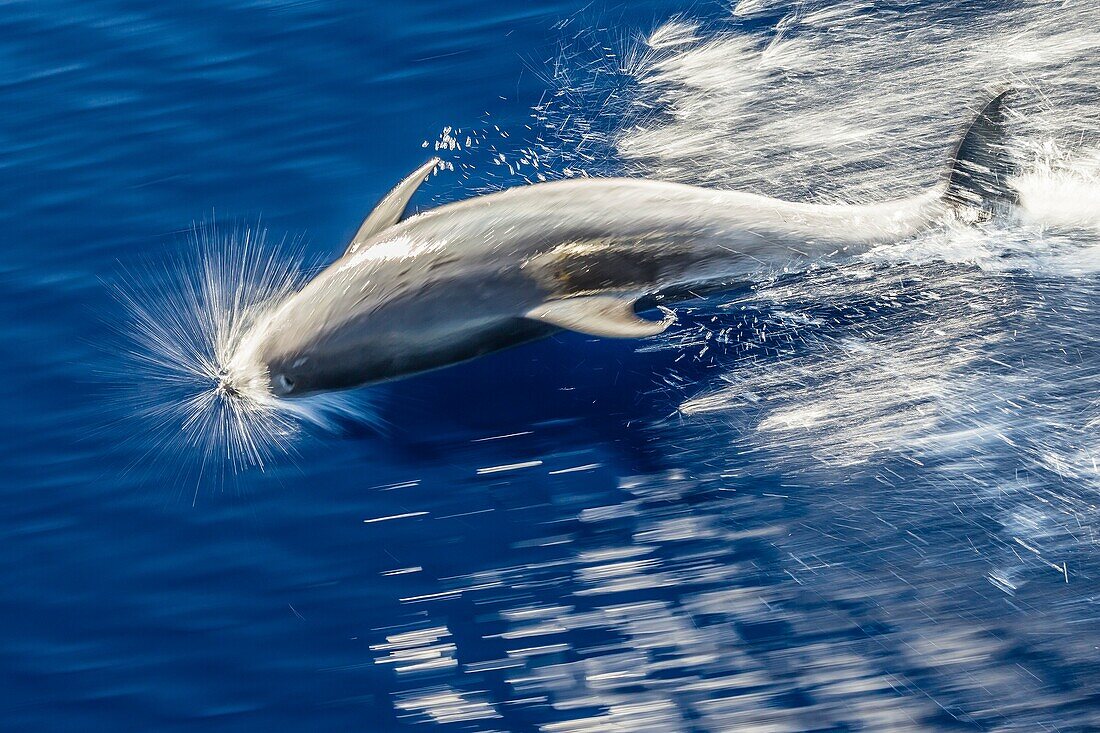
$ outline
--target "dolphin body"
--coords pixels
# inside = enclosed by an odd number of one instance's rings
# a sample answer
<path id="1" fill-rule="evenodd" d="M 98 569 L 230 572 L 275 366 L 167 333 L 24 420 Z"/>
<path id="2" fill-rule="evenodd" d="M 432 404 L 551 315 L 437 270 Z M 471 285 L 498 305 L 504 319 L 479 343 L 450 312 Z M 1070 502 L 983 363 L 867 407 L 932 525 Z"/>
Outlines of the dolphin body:
<path id="1" fill-rule="evenodd" d="M 529 185 L 450 204 L 400 220 L 410 197 L 439 161 L 432 159 L 404 180 L 370 214 L 344 254 L 300 290 L 256 322 L 241 341 L 223 376 L 228 391 L 257 387 L 278 397 L 293 397 L 392 379 L 459 362 L 566 329 L 601 337 L 636 338 L 660 334 L 673 320 L 669 310 L 661 321 L 641 319 L 634 311 L 639 299 L 708 282 L 744 280 L 759 273 L 862 252 L 878 244 L 905 239 L 939 222 L 952 213 L 970 221 L 987 219 L 1002 204 L 1016 201 L 1006 179 L 1013 172 L 1002 145 L 1005 92 L 986 104 L 962 138 L 944 182 L 920 196 L 870 205 L 823 205 L 788 202 L 754 194 L 639 179 L 582 179 Z"/>

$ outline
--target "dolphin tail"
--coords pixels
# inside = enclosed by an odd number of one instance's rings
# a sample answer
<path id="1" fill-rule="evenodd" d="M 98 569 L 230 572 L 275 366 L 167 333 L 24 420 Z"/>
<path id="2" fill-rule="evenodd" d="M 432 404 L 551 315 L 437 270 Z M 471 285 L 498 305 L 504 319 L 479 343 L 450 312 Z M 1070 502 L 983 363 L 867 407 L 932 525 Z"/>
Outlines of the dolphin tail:
<path id="1" fill-rule="evenodd" d="M 955 151 L 948 177 L 944 199 L 960 219 L 972 223 L 978 223 L 990 220 L 997 214 L 1019 203 L 1019 196 L 1008 181 L 1019 170 L 1004 144 L 1005 132 L 1005 104 L 1015 92 L 1010 89 L 1002 92 L 985 104 L 970 125 Z"/>

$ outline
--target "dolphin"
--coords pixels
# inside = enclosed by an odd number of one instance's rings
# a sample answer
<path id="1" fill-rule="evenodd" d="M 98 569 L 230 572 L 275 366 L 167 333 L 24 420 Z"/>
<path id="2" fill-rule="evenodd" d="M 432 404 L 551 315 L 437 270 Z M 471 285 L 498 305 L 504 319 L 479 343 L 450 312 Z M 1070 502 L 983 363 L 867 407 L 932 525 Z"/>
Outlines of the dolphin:
<path id="1" fill-rule="evenodd" d="M 421 166 L 384 197 L 363 223 L 344 254 L 294 294 L 268 311 L 245 333 L 222 375 L 228 393 L 254 388 L 282 399 L 390 380 L 452 364 L 545 336 L 561 329 L 607 338 L 642 338 L 662 333 L 675 319 L 667 308 L 659 321 L 642 318 L 635 310 L 657 296 L 681 294 L 700 284 L 749 280 L 756 275 L 830 258 L 854 256 L 874 246 L 908 238 L 953 216 L 971 222 L 984 221 L 1017 199 L 1007 180 L 1015 172 L 1002 144 L 1008 90 L 988 101 L 963 135 L 942 182 L 920 196 L 866 205 L 813 204 L 783 201 L 751 193 L 632 178 L 584 178 L 522 186 L 434 208 L 401 220 L 411 196 L 440 162 L 435 158 Z"/>

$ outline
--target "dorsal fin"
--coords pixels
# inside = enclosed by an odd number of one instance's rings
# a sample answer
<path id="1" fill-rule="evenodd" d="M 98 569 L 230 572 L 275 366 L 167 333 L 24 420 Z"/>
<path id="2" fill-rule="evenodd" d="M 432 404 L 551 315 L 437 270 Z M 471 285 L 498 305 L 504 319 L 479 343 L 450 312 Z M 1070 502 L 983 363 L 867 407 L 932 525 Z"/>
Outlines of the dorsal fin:
<path id="1" fill-rule="evenodd" d="M 397 223 L 401 218 L 411 197 L 428 176 L 441 161 L 438 157 L 433 157 L 405 178 L 378 203 L 365 220 L 349 245 L 345 255 L 353 253 L 358 249 L 359 244 L 381 231 Z"/>
<path id="2" fill-rule="evenodd" d="M 962 219 L 974 223 L 988 220 L 1005 208 L 1019 203 L 1018 193 L 1012 188 L 1009 180 L 1019 168 L 1005 147 L 1006 102 L 1010 101 L 1014 91 L 1010 89 L 1000 93 L 983 106 L 959 143 L 954 154 L 944 197 Z"/>
<path id="3" fill-rule="evenodd" d="M 595 336 L 613 338 L 640 338 L 661 333 L 675 320 L 670 311 L 665 310 L 666 318 L 659 321 L 652 321 L 641 318 L 634 311 L 635 296 L 594 295 L 567 298 L 544 303 L 526 312 L 525 317 L 565 329 Z"/>

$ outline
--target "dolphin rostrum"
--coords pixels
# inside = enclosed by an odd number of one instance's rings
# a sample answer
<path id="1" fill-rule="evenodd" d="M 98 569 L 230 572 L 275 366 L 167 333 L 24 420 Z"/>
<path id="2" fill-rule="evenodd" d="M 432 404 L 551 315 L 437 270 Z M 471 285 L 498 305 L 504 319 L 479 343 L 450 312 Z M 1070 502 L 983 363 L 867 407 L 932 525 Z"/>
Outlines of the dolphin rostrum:
<path id="1" fill-rule="evenodd" d="M 409 199 L 438 163 L 434 158 L 412 173 L 377 205 L 340 258 L 250 327 L 225 370 L 224 380 L 235 392 L 251 385 L 279 397 L 291 397 L 392 379 L 459 362 L 566 329 L 601 337 L 638 338 L 660 334 L 674 320 L 668 310 L 662 320 L 646 320 L 634 312 L 640 298 L 708 282 L 733 281 L 828 257 L 857 255 L 880 243 L 901 240 L 936 224 L 952 213 L 968 221 L 987 219 L 997 208 L 1016 201 L 1007 179 L 1014 170 L 1002 146 L 1006 91 L 988 102 L 965 133 L 943 182 L 921 196 L 868 205 L 825 205 L 787 202 L 755 194 L 639 179 L 578 179 L 523 186 L 442 206 L 401 220 Z"/>

